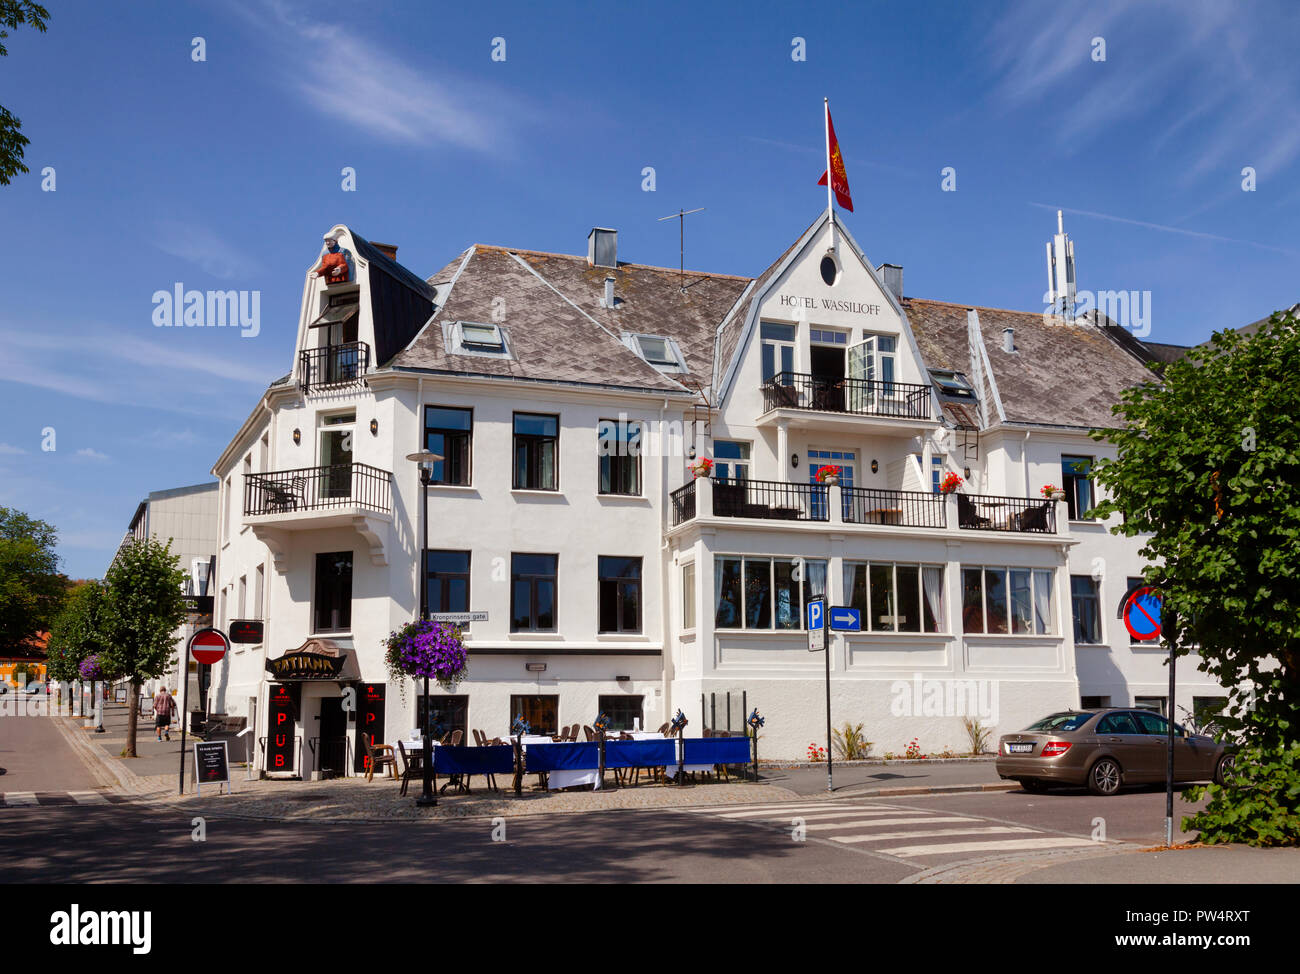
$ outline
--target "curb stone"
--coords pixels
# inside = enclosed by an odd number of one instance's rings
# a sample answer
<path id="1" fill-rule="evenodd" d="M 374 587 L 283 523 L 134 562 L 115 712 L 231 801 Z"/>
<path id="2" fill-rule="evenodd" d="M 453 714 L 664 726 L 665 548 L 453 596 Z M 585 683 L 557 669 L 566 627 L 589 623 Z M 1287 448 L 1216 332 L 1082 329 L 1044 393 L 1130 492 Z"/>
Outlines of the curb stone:
<path id="1" fill-rule="evenodd" d="M 1135 843 L 1097 843 L 1098 848 L 1092 848 L 992 856 L 934 867 L 901 879 L 898 884 L 1011 884 L 1024 875 L 1039 869 L 1069 861 L 1138 852 L 1139 848 Z"/>

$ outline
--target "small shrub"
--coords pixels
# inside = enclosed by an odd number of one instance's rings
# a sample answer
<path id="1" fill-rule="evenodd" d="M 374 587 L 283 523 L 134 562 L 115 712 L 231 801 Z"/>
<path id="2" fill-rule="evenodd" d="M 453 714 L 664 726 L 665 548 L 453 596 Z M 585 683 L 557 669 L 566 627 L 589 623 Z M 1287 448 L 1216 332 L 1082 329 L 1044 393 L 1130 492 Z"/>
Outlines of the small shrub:
<path id="1" fill-rule="evenodd" d="M 993 728 L 986 727 L 977 719 L 966 717 L 963 722 L 971 747 L 971 753 L 975 755 L 983 754 L 987 751 Z"/>
<path id="2" fill-rule="evenodd" d="M 921 752 L 917 738 L 913 738 L 907 746 L 904 756 L 905 758 L 915 760 L 924 759 L 928 756 Z"/>
<path id="3" fill-rule="evenodd" d="M 833 738 L 836 755 L 842 760 L 859 760 L 868 758 L 872 742 L 865 740 L 862 722 L 855 725 L 845 722 L 842 729 L 832 730 Z"/>
<path id="4" fill-rule="evenodd" d="M 826 749 L 814 743 L 810 743 L 808 747 L 808 760 L 814 762 L 826 761 Z"/>

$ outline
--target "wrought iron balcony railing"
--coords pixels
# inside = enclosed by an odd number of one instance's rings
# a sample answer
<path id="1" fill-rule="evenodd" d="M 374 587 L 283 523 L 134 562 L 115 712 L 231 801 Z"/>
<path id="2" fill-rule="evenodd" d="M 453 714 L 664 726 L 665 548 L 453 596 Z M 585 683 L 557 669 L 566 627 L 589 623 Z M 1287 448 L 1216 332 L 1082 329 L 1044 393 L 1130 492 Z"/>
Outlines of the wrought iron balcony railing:
<path id="1" fill-rule="evenodd" d="M 833 413 L 925 420 L 932 419 L 932 393 L 929 385 L 890 381 L 824 377 L 804 373 L 780 372 L 762 385 L 765 411 L 781 408 L 793 408 Z"/>
<path id="2" fill-rule="evenodd" d="M 970 495 L 957 492 L 958 526 L 963 529 L 1037 533 L 1056 533 L 1055 515 L 1056 505 L 1053 500 L 989 495 Z"/>
<path id="3" fill-rule="evenodd" d="M 252 516 L 345 508 L 359 508 L 385 514 L 391 511 L 391 473 L 360 463 L 347 463 L 245 475 L 244 516 Z"/>
<path id="4" fill-rule="evenodd" d="M 714 516 L 756 518 L 772 520 L 829 521 L 827 485 L 740 479 L 715 478 L 712 483 Z"/>
<path id="5" fill-rule="evenodd" d="M 300 354 L 300 384 L 304 392 L 317 388 L 350 384 L 359 381 L 370 368 L 370 348 L 366 342 L 352 342 L 337 345 L 328 345 L 313 349 L 304 349 Z"/>
<path id="6" fill-rule="evenodd" d="M 846 523 L 863 524 L 879 524 L 942 529 L 946 528 L 946 508 L 944 494 L 857 487 L 841 487 L 842 518 Z"/>

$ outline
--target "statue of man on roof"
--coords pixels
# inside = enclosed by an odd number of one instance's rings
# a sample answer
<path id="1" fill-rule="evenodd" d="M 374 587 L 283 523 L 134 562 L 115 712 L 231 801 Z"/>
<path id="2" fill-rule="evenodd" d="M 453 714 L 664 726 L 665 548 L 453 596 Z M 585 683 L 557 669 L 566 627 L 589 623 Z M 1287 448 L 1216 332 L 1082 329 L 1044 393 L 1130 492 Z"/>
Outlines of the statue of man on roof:
<path id="1" fill-rule="evenodd" d="M 351 269 L 352 261 L 350 252 L 340 247 L 338 242 L 340 235 L 336 230 L 325 234 L 320 262 L 311 272 L 311 277 L 324 277 L 327 285 L 346 283 L 351 280 Z"/>

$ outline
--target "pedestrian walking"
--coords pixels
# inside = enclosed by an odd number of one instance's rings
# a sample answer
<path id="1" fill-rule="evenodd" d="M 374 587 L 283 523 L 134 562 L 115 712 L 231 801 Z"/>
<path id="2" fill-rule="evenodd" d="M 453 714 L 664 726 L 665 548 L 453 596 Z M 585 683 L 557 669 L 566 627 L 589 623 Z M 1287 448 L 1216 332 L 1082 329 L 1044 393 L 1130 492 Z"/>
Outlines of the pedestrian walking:
<path id="1" fill-rule="evenodd" d="M 165 738 L 170 741 L 169 729 L 175 707 L 175 701 L 164 685 L 158 692 L 154 699 L 156 739 L 160 742 Z"/>

